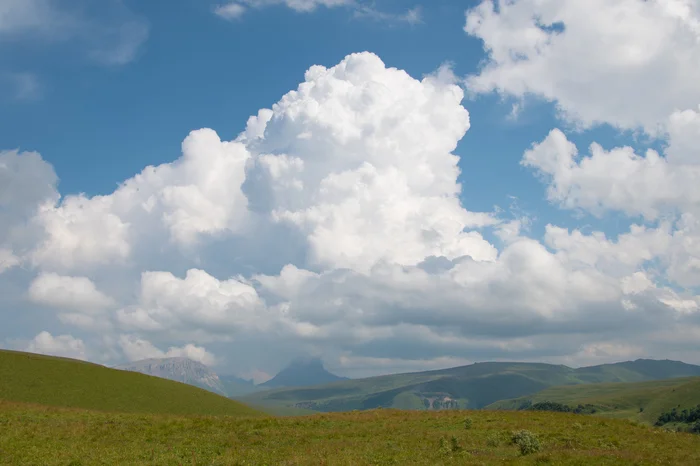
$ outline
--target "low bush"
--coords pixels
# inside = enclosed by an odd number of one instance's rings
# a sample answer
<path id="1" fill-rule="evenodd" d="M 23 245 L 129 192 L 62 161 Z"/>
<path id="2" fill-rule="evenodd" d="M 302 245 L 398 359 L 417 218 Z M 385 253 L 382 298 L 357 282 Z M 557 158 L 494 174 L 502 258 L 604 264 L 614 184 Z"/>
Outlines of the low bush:
<path id="1" fill-rule="evenodd" d="M 518 446 L 522 455 L 527 455 L 538 452 L 541 448 L 541 444 L 537 436 L 533 433 L 527 430 L 520 430 L 512 433 L 512 443 Z"/>

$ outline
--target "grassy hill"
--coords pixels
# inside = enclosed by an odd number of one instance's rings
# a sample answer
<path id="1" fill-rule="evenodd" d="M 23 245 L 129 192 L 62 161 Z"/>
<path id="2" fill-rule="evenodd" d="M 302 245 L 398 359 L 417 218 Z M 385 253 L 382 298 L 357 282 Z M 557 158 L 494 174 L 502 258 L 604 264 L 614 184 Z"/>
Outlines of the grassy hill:
<path id="1" fill-rule="evenodd" d="M 303 408 L 324 412 L 362 410 L 380 407 L 406 409 L 479 409 L 500 400 L 527 396 L 553 386 L 587 384 L 601 382 L 632 382 L 691 376 L 700 376 L 700 367 L 675 361 L 637 360 L 633 361 L 574 369 L 566 366 L 536 363 L 512 363 L 504 362 L 482 363 L 436 371 L 391 375 L 352 380 L 317 386 L 297 388 L 288 388 L 259 392 L 238 399 L 253 405 L 278 407 L 282 406 Z"/>
<path id="2" fill-rule="evenodd" d="M 235 401 L 189 385 L 143 374 L 112 369 L 100 365 L 69 359 L 45 356 L 36 354 L 0 350 L 0 401 L 34 403 L 44 405 L 119 412 L 189 415 L 209 415 L 250 416 L 260 414 L 256 410 Z"/>
<path id="3" fill-rule="evenodd" d="M 137 414 L 119 414 L 30 406 L 0 401 L 0 464 L 72 465 L 111 464 L 185 464 L 192 465 L 281 464 L 290 465 L 313 464 L 341 465 L 392 464 L 434 465 L 467 464 L 594 464 L 598 465 L 639 464 L 700 464 L 700 450 L 697 436 L 664 432 L 627 421 L 557 413 L 480 411 L 476 412 L 441 411 L 433 412 L 378 410 L 356 413 L 338 413 L 296 418 L 181 417 Z M 512 431 L 529 430 L 540 442 L 540 451 L 526 456 L 511 441 Z M 465 416 L 471 418 L 471 429 L 465 429 Z"/>
<path id="4" fill-rule="evenodd" d="M 549 401 L 563 404 L 574 407 L 580 404 L 593 406 L 599 415 L 637 420 L 651 424 L 656 421 L 661 413 L 669 411 L 673 408 L 690 408 L 700 404 L 700 377 L 693 377 L 644 382 L 596 384 L 551 387 L 531 395 L 514 399 L 497 401 L 485 408 L 495 410 L 518 410 L 528 402 L 533 403 Z"/>

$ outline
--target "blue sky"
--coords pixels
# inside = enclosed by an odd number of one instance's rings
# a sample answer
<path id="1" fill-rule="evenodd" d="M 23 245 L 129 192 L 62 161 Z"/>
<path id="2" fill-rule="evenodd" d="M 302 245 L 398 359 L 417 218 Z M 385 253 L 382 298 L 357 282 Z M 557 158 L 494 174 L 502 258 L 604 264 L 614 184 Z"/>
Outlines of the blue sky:
<path id="1" fill-rule="evenodd" d="M 39 151 L 52 163 L 60 177 L 61 193 L 109 194 L 119 182 L 139 172 L 146 165 L 171 161 L 179 155 L 181 139 L 194 128 L 211 127 L 225 138 L 234 138 L 250 116 L 296 86 L 309 66 L 316 64 L 331 66 L 350 53 L 367 50 L 378 54 L 388 66 L 397 67 L 418 78 L 436 70 L 442 63 L 451 63 L 459 76 L 476 72 L 484 54 L 480 41 L 463 34 L 465 2 L 437 1 L 420 7 L 423 23 L 413 25 L 354 17 L 344 9 L 322 9 L 309 14 L 278 6 L 252 12 L 246 17 L 228 23 L 212 13 L 212 3 L 183 0 L 165 9 L 156 2 L 124 2 L 134 14 L 148 20 L 149 36 L 130 63 L 122 66 L 102 66 L 85 58 L 77 44 L 37 44 L 35 40 L 4 44 L 5 68 L 34 74 L 39 82 L 38 98 L 6 102 L 0 123 L 4 129 L 0 146 Z M 492 94 L 466 102 L 473 124 L 456 153 L 461 157 L 465 201 L 472 210 L 489 210 L 496 204 L 507 207 L 510 195 L 524 199 L 530 207 L 545 208 L 541 186 L 518 162 L 524 149 L 556 125 L 550 105 L 534 102 L 516 122 L 507 119 L 513 105 Z M 398 13 L 406 9 L 406 2 L 382 2 L 382 11 Z"/>
<path id="2" fill-rule="evenodd" d="M 552 326 L 555 342 L 587 315 L 640 308 L 635 319 L 652 322 L 663 305 L 692 320 L 697 304 L 693 239 L 696 202 L 693 184 L 697 154 L 689 153 L 685 141 L 693 138 L 698 96 L 691 83 L 697 69 L 662 61 L 663 49 L 644 48 L 642 29 L 657 20 L 659 44 L 691 55 L 699 53 L 691 40 L 698 9 L 667 10 L 668 1 L 656 0 L 641 9 L 635 0 L 621 2 L 632 27 L 625 38 L 596 21 L 595 6 L 582 9 L 572 0 L 557 5 L 523 0 L 491 9 L 491 2 L 469 1 L 270 1 L 219 2 L 184 0 L 169 2 L 112 0 L 96 4 L 87 0 L 10 2 L 0 25 L 0 151 L 36 151 L 59 177 L 55 192 L 64 197 L 81 193 L 98 215 L 79 232 L 71 230 L 65 203 L 49 192 L 57 218 L 43 218 L 36 201 L 10 219 L 25 228 L 42 227 L 19 235 L 19 226 L 0 231 L 0 246 L 9 258 L 4 274 L 14 294 L 4 299 L 9 323 L 0 334 L 6 346 L 72 353 L 97 361 L 115 361 L 148 355 L 194 351 L 218 361 L 224 371 L 273 373 L 286 359 L 273 350 L 248 365 L 225 356 L 236 348 L 254 348 L 281 332 L 280 351 L 328 353 L 327 364 L 352 375 L 368 372 L 439 366 L 486 358 L 512 358 L 520 347 L 533 349 L 530 357 L 575 363 L 658 353 L 642 343 L 649 328 L 617 341 L 579 336 L 576 347 L 552 348 L 535 331 L 496 343 L 484 334 L 448 329 L 496 325 L 478 319 L 504 307 L 468 293 L 495 293 L 496 284 L 462 291 L 466 316 L 437 318 L 435 325 L 402 317 L 420 312 L 363 296 L 364 307 L 398 308 L 377 319 L 379 327 L 362 321 L 360 336 L 309 337 L 304 329 L 314 327 L 313 335 L 335 335 L 323 325 L 344 320 L 298 313 L 290 334 L 269 323 L 253 341 L 208 337 L 206 324 L 194 335 L 124 324 L 124 310 L 139 309 L 151 317 L 174 311 L 161 302 L 144 302 L 144 272 L 173 273 L 180 281 L 192 267 L 209 272 L 221 282 L 239 274 L 252 281 L 260 303 L 244 312 L 268 314 L 274 302 L 309 308 L 323 304 L 285 298 L 255 281 L 255 273 L 279 274 L 287 258 L 295 268 L 330 275 L 349 267 L 374 285 L 383 281 L 365 267 L 385 262 L 411 268 L 430 255 L 443 256 L 455 271 L 461 257 L 493 262 L 494 274 L 516 273 L 498 261 L 528 239 L 542 245 L 551 257 L 522 267 L 549 267 L 549 259 L 572 275 L 568 284 L 599 280 L 597 291 L 613 297 L 620 283 L 649 280 L 647 308 L 620 290 L 609 302 L 589 303 L 583 290 L 572 291 L 580 300 L 524 305 L 522 319 Z M 180 156 L 182 142 L 193 129 L 212 128 L 224 142 L 236 139 L 251 115 L 271 106 L 304 81 L 304 73 L 315 64 L 331 69 L 353 53 L 367 51 L 419 81 L 447 63 L 454 74 L 450 85 L 463 89 L 471 126 L 458 143 L 461 191 L 456 193 L 465 211 L 488 213 L 492 218 L 473 230 L 496 252 L 459 250 L 445 237 L 443 245 L 415 245 L 417 257 L 379 253 L 371 260 L 362 254 L 352 259 L 352 250 L 383 250 L 379 239 L 332 255 L 317 240 L 321 227 L 255 224 L 256 234 L 275 244 L 289 242 L 292 250 L 279 252 L 279 260 L 264 256 L 271 244 L 242 238 L 237 225 L 248 222 L 231 213 L 231 225 L 219 226 L 216 220 L 188 217 L 186 229 L 205 235 L 144 263 L 131 259 L 140 244 L 171 244 L 166 233 L 134 233 L 142 217 L 127 217 L 125 205 L 111 211 L 128 231 L 129 240 L 89 267 L 83 259 L 101 251 L 80 250 L 81 237 L 107 221 L 94 195 L 110 196 L 119 185 L 150 165 L 170 164 Z M 605 152 L 589 165 L 574 163 L 552 172 L 550 151 L 537 151 L 528 167 L 521 163 L 526 151 L 546 139 L 554 127 L 585 156 L 594 141 L 607 151 L 630 145 L 638 154 L 631 159 Z M 15 154 L 15 173 L 6 169 L 5 203 L 24 206 L 19 197 L 44 198 L 18 191 L 20 177 L 40 170 L 35 166 L 19 170 L 29 159 Z M 102 341 L 79 314 L 95 308 L 113 320 Z M 679 147 L 666 166 L 646 167 L 645 150 L 655 148 L 666 162 L 665 147 Z M 564 27 L 534 30 L 543 35 L 535 45 L 523 26 L 537 17 Z M 401 347 L 417 334 L 425 335 L 425 359 Z M 546 235 L 546 225 L 581 231 L 583 237 Z M 75 290 L 59 304 L 44 296 L 53 287 Z M 653 79 L 678 91 L 646 98 Z M 244 12 L 237 18 L 221 17 L 215 9 L 236 3 Z M 575 47 L 593 28 L 598 27 L 589 55 Z M 428 315 L 458 304 L 437 301 L 419 311 Z M 392 220 L 362 211 L 364 222 L 383 222 L 403 229 Z M 520 221 L 516 236 L 503 234 L 504 224 Z M 316 158 L 300 149 L 297 155 L 309 167 Z M 438 225 L 463 217 L 464 212 L 451 211 Z M 395 137 L 377 127 L 374 133 L 380 142 Z M 261 156 L 254 142 L 247 142 L 252 161 Z M 205 302 L 183 313 L 207 313 Z M 59 230 L 73 235 L 68 243 L 59 241 Z M 274 147 L 273 136 L 266 135 L 261 147 Z M 70 302 L 83 292 L 90 304 Z M 230 328 L 233 335 L 247 328 L 239 322 Z M 357 302 L 343 312 L 346 317 L 359 310 Z M 638 45 L 647 56 L 628 55 Z M 331 145 L 324 157 L 339 159 Z M 553 152 L 567 152 L 561 140 Z M 335 300 L 352 299 L 339 290 Z M 428 293 L 435 293 L 436 284 L 425 284 Z M 542 283 L 521 284 L 531 291 Z M 674 356 L 695 358 L 679 349 Z M 630 225 L 644 225 L 646 236 Z M 8 307 L 28 309 L 13 315 Z M 584 314 L 569 317 L 573 307 Z M 245 255 L 245 268 L 235 261 Z M 255 172 L 245 168 L 245 180 Z M 549 295 L 546 287 L 534 294 Z"/>
<path id="3" fill-rule="evenodd" d="M 62 193 L 106 194 L 145 166 L 171 161 L 179 155 L 181 139 L 194 128 L 213 128 L 224 138 L 234 138 L 249 117 L 263 106 L 269 106 L 301 80 L 307 68 L 315 64 L 331 66 L 352 52 L 370 51 L 379 55 L 388 66 L 399 68 L 418 78 L 435 71 L 441 65 L 448 62 L 459 77 L 477 73 L 485 56 L 481 41 L 463 32 L 465 8 L 480 3 L 440 0 L 425 5 L 400 1 L 381 1 L 381 12 L 399 15 L 408 8 L 420 7 L 421 23 L 413 24 L 353 16 L 345 9 L 320 8 L 311 15 L 278 5 L 249 13 L 246 17 L 228 22 L 211 13 L 218 3 L 181 0 L 166 8 L 156 2 L 122 2 L 131 14 L 148 24 L 148 39 L 135 52 L 133 60 L 123 65 L 107 66 L 88 58 L 76 39 L 56 43 L 39 39 L 2 43 L 5 69 L 31 74 L 38 83 L 35 97 L 12 96 L 13 89 L 6 90 L 1 121 L 0 147 L 38 151 L 56 168 Z M 464 203 L 472 210 L 491 210 L 495 204 L 506 210 L 517 196 L 519 206 L 536 217 L 574 226 L 581 222 L 547 204 L 541 183 L 518 163 L 524 150 L 558 124 L 552 103 L 530 99 L 516 119 L 509 117 L 515 100 L 494 94 L 465 98 L 473 126 L 461 141 L 455 153 L 460 156 Z M 634 138 L 603 126 L 572 137 L 582 147 L 596 140 L 607 146 L 628 144 L 645 148 Z M 618 233 L 618 222 L 596 222 L 596 228 Z M 82 8 L 88 3 L 74 0 L 68 3 Z M 110 11 L 92 13 L 100 20 Z M 543 225 L 538 222 L 532 228 L 539 234 Z"/>

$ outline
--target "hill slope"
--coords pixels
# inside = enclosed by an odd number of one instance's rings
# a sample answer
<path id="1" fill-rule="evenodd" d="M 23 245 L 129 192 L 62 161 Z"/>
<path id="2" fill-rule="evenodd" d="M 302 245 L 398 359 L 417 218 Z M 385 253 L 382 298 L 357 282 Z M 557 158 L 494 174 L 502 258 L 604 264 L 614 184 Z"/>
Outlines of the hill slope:
<path id="1" fill-rule="evenodd" d="M 478 409 L 500 400 L 520 397 L 533 394 L 551 386 L 583 384 L 595 382 L 622 382 L 652 380 L 656 378 L 683 377 L 700 375 L 700 367 L 674 361 L 638 360 L 627 362 L 574 369 L 567 366 L 535 363 L 488 362 L 435 371 L 392 375 L 352 380 L 311 387 L 278 389 L 254 394 L 240 398 L 246 402 L 260 406 L 291 406 L 321 411 L 343 411 L 390 407 L 405 409 Z"/>
<path id="2" fill-rule="evenodd" d="M 266 388 L 293 387 L 307 386 L 324 384 L 349 379 L 334 375 L 326 370 L 321 360 L 314 358 L 301 358 L 294 361 L 287 367 L 281 371 L 274 377 L 268 381 L 259 385 L 259 387 Z"/>
<path id="3" fill-rule="evenodd" d="M 117 369 L 137 372 L 180 382 L 195 386 L 226 396 L 227 394 L 224 386 L 216 373 L 203 364 L 184 357 L 174 357 L 171 358 L 146 359 L 115 367 Z"/>
<path id="4" fill-rule="evenodd" d="M 121 412 L 191 415 L 213 415 L 250 416 L 260 414 L 255 410 L 235 401 L 189 385 L 138 373 L 112 369 L 99 365 L 75 360 L 28 353 L 0 350 L 0 400 L 66 407 Z"/>
<path id="5" fill-rule="evenodd" d="M 552 387 L 528 396 L 495 402 L 485 408 L 495 410 L 518 410 L 530 403 L 537 403 L 548 401 L 559 403 L 574 407 L 580 404 L 593 406 L 599 415 L 637 420 L 653 424 L 662 412 L 670 411 L 674 406 L 682 409 L 693 407 L 700 403 L 700 377 L 693 377 L 631 383 L 590 384 Z"/>

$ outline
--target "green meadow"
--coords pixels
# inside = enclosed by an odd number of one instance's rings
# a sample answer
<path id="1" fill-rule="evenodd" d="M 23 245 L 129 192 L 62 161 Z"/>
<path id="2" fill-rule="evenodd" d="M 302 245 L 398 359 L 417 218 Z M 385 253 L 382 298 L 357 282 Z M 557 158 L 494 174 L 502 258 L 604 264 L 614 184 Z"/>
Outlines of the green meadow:
<path id="1" fill-rule="evenodd" d="M 700 465 L 700 437 L 689 434 L 671 433 L 627 421 L 569 414 L 536 412 L 443 411 L 437 412 L 385 410 L 278 418 L 273 417 L 187 416 L 102 412 L 48 407 L 2 402 L 0 406 L 0 464 L 34 465 L 150 464 L 157 465 L 299 465 L 482 464 L 576 464 L 580 465 L 645 464 Z M 536 437 L 540 449 L 524 455 L 520 447 L 512 442 L 512 431 L 528 430 Z M 470 418 L 470 428 L 466 429 L 465 418 Z"/>
<path id="2" fill-rule="evenodd" d="M 0 354 L 0 464 L 17 465 L 320 465 L 565 464 L 589 465 L 700 464 L 700 436 L 666 431 L 640 422 L 564 413 L 485 410 L 406 411 L 387 409 L 281 417 L 265 414 L 235 401 L 180 383 L 77 361 L 2 350 Z"/>

